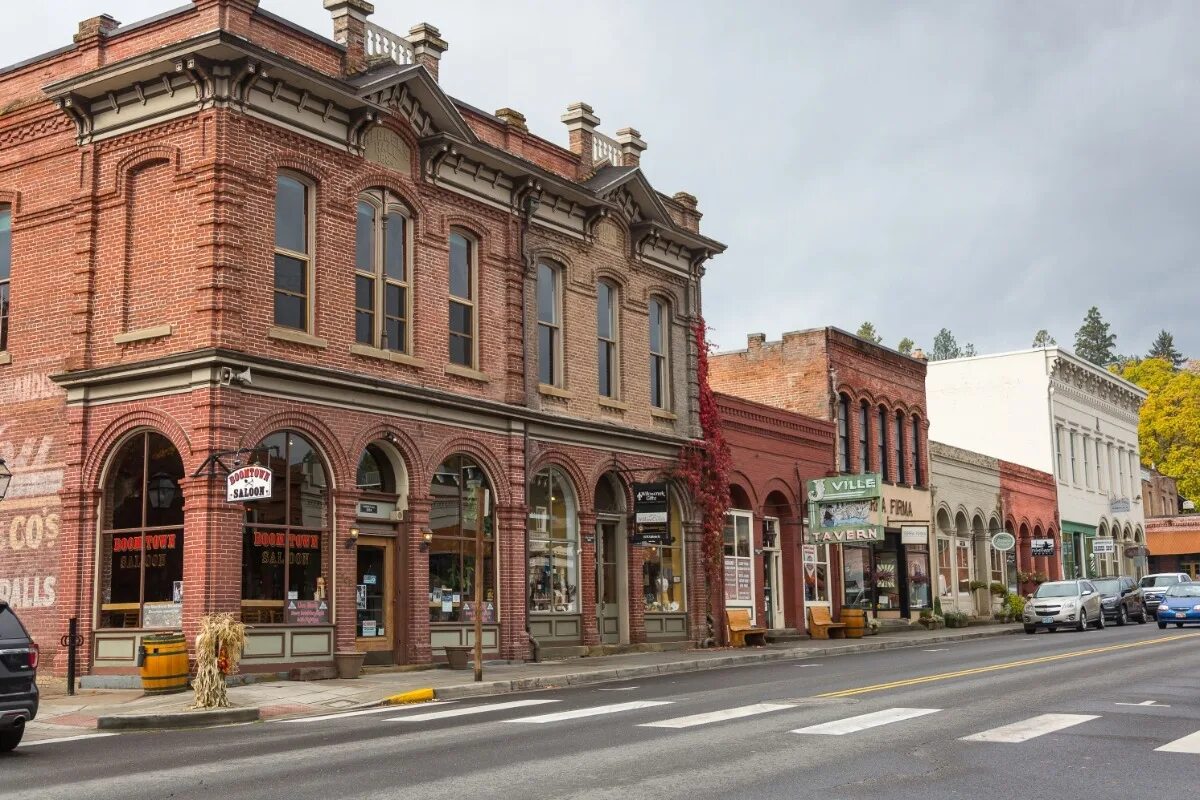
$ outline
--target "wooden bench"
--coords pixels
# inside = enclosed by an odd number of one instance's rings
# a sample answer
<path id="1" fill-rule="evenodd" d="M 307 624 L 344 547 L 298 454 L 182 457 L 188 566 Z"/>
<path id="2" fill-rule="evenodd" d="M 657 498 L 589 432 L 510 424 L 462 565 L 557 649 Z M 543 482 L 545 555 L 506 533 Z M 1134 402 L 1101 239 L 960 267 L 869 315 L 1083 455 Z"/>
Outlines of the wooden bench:
<path id="1" fill-rule="evenodd" d="M 846 624 L 833 622 L 831 616 L 829 608 L 822 606 L 807 606 L 808 626 L 810 638 L 815 639 L 846 638 Z"/>
<path id="2" fill-rule="evenodd" d="M 756 638 L 759 645 L 766 646 L 765 636 L 767 631 L 765 628 L 755 627 L 751 624 L 750 611 L 746 609 L 726 609 L 730 645 L 736 647 L 746 647 L 749 639 Z"/>

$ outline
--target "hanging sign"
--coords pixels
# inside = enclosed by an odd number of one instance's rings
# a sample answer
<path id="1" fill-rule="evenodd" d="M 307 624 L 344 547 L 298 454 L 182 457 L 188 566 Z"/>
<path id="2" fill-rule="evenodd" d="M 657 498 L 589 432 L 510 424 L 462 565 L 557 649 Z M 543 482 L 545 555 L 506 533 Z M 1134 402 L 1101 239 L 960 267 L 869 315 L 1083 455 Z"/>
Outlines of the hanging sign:
<path id="1" fill-rule="evenodd" d="M 631 536 L 631 543 L 637 545 L 662 545 L 670 543 L 668 516 L 668 488 L 665 482 L 637 483 L 633 485 L 634 496 L 635 528 Z"/>
<path id="2" fill-rule="evenodd" d="M 901 526 L 901 543 L 905 545 L 927 545 L 929 541 L 928 530 L 927 526 Z"/>
<path id="3" fill-rule="evenodd" d="M 993 535 L 991 539 L 992 548 L 998 551 L 1007 551 L 1011 549 L 1015 546 L 1015 538 L 1011 533 L 1001 531 Z"/>
<path id="4" fill-rule="evenodd" d="M 272 498 L 272 472 L 269 468 L 259 465 L 250 465 L 231 471 L 227 477 L 227 502 L 243 502 L 268 499 Z"/>
<path id="5" fill-rule="evenodd" d="M 1111 554 L 1116 552 L 1115 543 L 1113 537 L 1094 537 L 1092 544 L 1092 552 L 1095 554 Z"/>
<path id="6" fill-rule="evenodd" d="M 1052 538 L 1035 538 L 1031 540 L 1031 556 L 1055 556 L 1055 540 Z"/>

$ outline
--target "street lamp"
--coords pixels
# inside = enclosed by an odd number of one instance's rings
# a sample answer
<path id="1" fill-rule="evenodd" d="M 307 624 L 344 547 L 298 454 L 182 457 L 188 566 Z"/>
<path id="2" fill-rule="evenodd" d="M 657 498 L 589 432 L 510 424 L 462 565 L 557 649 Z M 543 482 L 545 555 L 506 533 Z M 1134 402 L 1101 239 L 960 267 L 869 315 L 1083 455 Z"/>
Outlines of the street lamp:
<path id="1" fill-rule="evenodd" d="M 0 457 L 0 500 L 4 499 L 12 479 L 12 471 L 7 467 L 4 459 Z"/>

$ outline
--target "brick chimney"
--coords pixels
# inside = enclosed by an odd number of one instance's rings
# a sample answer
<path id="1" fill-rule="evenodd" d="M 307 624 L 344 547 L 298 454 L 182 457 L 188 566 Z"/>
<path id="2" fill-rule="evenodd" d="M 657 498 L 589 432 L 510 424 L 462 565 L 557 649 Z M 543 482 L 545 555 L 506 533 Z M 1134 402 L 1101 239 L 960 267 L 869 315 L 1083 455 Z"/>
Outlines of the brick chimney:
<path id="1" fill-rule="evenodd" d="M 105 14 L 80 21 L 78 25 L 78 30 L 73 39 L 83 61 L 87 69 L 93 69 L 105 64 L 105 41 L 109 34 L 120 26 L 119 22 L 111 16 Z"/>
<path id="2" fill-rule="evenodd" d="M 617 130 L 615 139 L 621 147 L 622 154 L 621 159 L 623 167 L 640 167 L 640 154 L 648 148 L 646 142 L 640 138 L 640 132 L 630 127 Z"/>
<path id="3" fill-rule="evenodd" d="M 747 335 L 747 348 L 750 353 L 758 353 L 762 348 L 766 341 L 766 337 L 765 333 L 752 333 Z"/>
<path id="4" fill-rule="evenodd" d="M 259 0 L 192 0 L 194 8 L 202 14 L 201 24 L 207 23 L 213 27 L 222 29 L 246 38 L 250 37 L 251 18 L 259 7 Z"/>
<path id="5" fill-rule="evenodd" d="M 363 72 L 367 65 L 366 38 L 366 20 L 375 10 L 373 4 L 367 0 L 324 0 L 324 7 L 332 15 L 335 41 L 347 48 L 343 60 L 343 70 L 348 76 Z"/>
<path id="6" fill-rule="evenodd" d="M 571 104 L 560 120 L 567 125 L 569 134 L 569 149 L 579 157 L 579 176 L 584 177 L 590 175 L 593 169 L 593 150 L 594 132 L 600 121 L 590 105 L 581 101 Z"/>
<path id="7" fill-rule="evenodd" d="M 924 352 L 922 348 L 916 348 L 911 352 L 911 357 L 917 360 L 924 362 L 928 362 L 928 358 Z"/>
<path id="8" fill-rule="evenodd" d="M 683 207 L 683 220 L 682 227 L 692 232 L 699 233 L 699 223 L 702 215 L 698 210 L 698 201 L 696 197 L 686 192 L 677 192 L 672 198 L 679 206 Z"/>
<path id="9" fill-rule="evenodd" d="M 526 117 L 520 111 L 506 107 L 496 110 L 495 115 L 503 121 L 508 127 L 524 132 L 528 132 L 527 121 Z"/>
<path id="10" fill-rule="evenodd" d="M 415 61 L 425 67 L 437 82 L 439 75 L 439 65 L 441 56 L 449 47 L 448 43 L 440 37 L 440 31 L 433 25 L 422 22 L 412 27 L 406 40 L 413 45 Z"/>

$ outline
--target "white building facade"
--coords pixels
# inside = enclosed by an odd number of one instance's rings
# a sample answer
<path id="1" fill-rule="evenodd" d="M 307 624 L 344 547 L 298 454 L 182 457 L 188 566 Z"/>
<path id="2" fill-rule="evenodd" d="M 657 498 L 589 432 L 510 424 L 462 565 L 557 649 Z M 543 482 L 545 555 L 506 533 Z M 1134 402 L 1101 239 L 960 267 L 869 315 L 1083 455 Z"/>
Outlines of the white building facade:
<path id="1" fill-rule="evenodd" d="M 1060 348 L 1052 347 L 928 363 L 927 384 L 931 439 L 1053 474 L 1056 478 L 1062 539 L 1060 558 L 1064 576 L 1096 577 L 1117 574 L 1139 575 L 1146 571 L 1144 558 L 1136 556 L 1134 548 L 1145 543 L 1137 415 L 1147 393 L 1123 379 Z"/>

